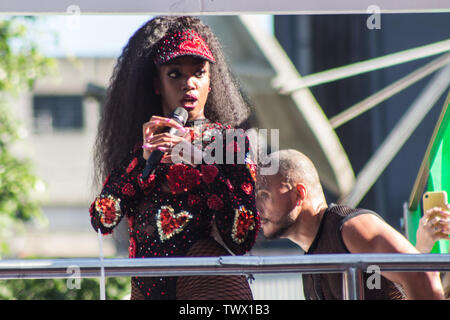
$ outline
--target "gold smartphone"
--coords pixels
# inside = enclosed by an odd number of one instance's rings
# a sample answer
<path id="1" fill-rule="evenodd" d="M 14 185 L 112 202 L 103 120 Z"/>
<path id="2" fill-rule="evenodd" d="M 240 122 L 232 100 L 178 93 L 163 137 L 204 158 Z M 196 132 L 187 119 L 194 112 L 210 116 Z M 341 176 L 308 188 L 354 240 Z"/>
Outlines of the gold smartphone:
<path id="1" fill-rule="evenodd" d="M 429 209 L 433 208 L 434 207 L 440 207 L 444 210 L 448 210 L 447 207 L 448 202 L 447 201 L 447 195 L 446 191 L 429 191 L 431 192 L 426 192 L 423 196 L 423 211 L 425 212 Z"/>

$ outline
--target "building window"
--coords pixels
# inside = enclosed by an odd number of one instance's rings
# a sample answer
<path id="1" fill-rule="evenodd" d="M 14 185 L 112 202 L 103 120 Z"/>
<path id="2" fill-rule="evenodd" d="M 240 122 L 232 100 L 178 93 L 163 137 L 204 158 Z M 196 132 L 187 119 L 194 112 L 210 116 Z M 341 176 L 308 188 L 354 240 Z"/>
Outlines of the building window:
<path id="1" fill-rule="evenodd" d="M 33 107 L 34 127 L 36 132 L 47 132 L 69 130 L 79 130 L 83 128 L 83 118 L 82 95 L 35 95 L 33 99 Z"/>

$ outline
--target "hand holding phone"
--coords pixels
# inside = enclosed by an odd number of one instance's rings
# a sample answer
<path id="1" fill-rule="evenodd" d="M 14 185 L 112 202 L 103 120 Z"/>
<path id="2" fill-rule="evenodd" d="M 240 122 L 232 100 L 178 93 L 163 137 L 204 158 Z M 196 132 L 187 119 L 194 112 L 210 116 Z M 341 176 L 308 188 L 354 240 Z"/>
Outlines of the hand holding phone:
<path id="1" fill-rule="evenodd" d="M 446 191 L 428 191 L 430 192 L 426 192 L 423 196 L 423 204 L 424 212 L 432 208 L 437 207 L 441 208 L 443 210 L 448 210 L 448 206 L 447 193 Z"/>
<path id="2" fill-rule="evenodd" d="M 423 196 L 423 208 L 424 214 L 420 221 L 416 236 L 416 248 L 423 253 L 430 252 L 435 242 L 440 239 L 449 239 L 450 231 L 450 208 L 448 204 L 446 191 L 434 191 L 432 192 L 426 192 Z"/>

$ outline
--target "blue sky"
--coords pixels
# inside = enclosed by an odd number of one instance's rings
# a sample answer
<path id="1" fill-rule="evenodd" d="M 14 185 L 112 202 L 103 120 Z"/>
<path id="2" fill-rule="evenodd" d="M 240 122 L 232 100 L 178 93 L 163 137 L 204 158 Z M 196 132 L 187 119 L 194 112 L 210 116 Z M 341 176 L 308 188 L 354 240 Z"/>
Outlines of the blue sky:
<path id="1" fill-rule="evenodd" d="M 151 18 L 151 16 L 137 15 L 84 15 L 78 16 L 39 16 L 39 22 L 35 31 L 39 40 L 40 46 L 45 55 L 54 57 L 69 56 L 83 56 L 114 57 L 118 56 L 132 34 L 145 22 Z M 268 15 L 256 15 L 262 27 L 271 33 L 273 32 L 272 21 L 272 16 Z"/>

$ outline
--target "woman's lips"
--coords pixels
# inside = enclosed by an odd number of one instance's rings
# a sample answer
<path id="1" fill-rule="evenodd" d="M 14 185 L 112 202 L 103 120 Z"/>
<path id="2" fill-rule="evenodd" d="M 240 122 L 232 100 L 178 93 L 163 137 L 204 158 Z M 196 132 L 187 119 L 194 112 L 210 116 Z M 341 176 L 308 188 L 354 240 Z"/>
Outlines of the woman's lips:
<path id="1" fill-rule="evenodd" d="M 198 99 L 196 96 L 192 95 L 185 95 L 181 101 L 182 106 L 186 109 L 194 109 L 196 104 L 198 100 Z"/>

